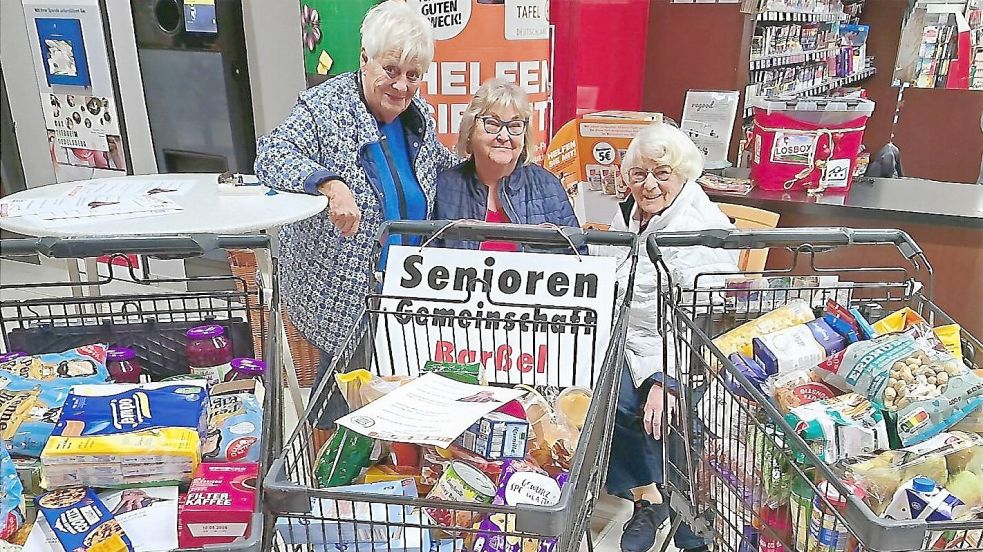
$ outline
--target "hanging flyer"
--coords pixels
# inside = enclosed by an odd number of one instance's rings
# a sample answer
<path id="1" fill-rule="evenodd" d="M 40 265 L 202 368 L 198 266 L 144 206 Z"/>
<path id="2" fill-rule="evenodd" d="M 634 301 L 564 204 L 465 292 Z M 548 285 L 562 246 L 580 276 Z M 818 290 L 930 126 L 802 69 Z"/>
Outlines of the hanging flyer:
<path id="1" fill-rule="evenodd" d="M 727 157 L 739 102 L 739 93 L 735 91 L 703 91 L 691 90 L 687 93 L 680 127 L 691 139 L 704 155 L 707 167 L 727 167 Z"/>

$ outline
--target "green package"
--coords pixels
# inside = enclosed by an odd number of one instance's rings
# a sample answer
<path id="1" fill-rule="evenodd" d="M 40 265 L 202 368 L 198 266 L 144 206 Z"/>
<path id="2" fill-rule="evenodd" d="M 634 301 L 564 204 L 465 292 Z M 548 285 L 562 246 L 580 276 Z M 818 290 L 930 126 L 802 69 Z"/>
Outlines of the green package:
<path id="1" fill-rule="evenodd" d="M 374 444 L 374 440 L 343 427 L 338 427 L 337 431 L 333 434 L 324 446 L 318 457 L 315 469 L 315 477 L 321 487 L 331 487 L 349 485 L 357 478 L 363 469 L 369 467 L 371 454 Z"/>
<path id="2" fill-rule="evenodd" d="M 470 384 L 480 385 L 483 374 L 482 364 L 478 363 L 464 364 L 448 362 L 443 362 L 427 361 L 421 370 L 421 375 L 427 373 L 434 373 L 448 378 L 457 381 Z"/>

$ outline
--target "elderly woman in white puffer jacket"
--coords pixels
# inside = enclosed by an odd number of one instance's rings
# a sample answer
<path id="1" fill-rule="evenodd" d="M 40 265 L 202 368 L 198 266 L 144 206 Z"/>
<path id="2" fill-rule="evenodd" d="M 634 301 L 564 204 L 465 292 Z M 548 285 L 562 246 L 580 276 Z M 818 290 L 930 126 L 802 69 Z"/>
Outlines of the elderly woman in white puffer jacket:
<path id="1" fill-rule="evenodd" d="M 658 488 L 664 481 L 662 456 L 664 448 L 671 458 L 681 455 L 686 445 L 671 434 L 663 447 L 663 384 L 673 388 L 674 359 L 663 359 L 662 339 L 659 334 L 657 301 L 659 293 L 656 268 L 647 255 L 642 254 L 638 262 L 626 346 L 626 368 L 622 379 L 607 481 L 607 492 L 635 501 L 634 514 L 625 526 L 620 548 L 625 552 L 644 552 L 653 546 L 657 529 L 671 514 Z M 622 176 L 631 190 L 631 196 L 621 204 L 610 230 L 635 232 L 643 240 L 654 232 L 691 231 L 734 228 L 731 222 L 708 197 L 696 180 L 703 171 L 703 157 L 691 140 L 677 128 L 667 123 L 655 123 L 642 130 L 632 141 L 622 163 Z M 737 252 L 703 247 L 662 248 L 663 259 L 675 283 L 692 284 L 699 274 L 737 272 Z M 707 543 L 682 524 L 674 537 L 676 547 L 686 552 L 707 550 Z M 616 248 L 598 248 L 594 253 L 624 256 L 625 252 Z M 626 284 L 628 274 L 619 274 L 619 280 Z"/>

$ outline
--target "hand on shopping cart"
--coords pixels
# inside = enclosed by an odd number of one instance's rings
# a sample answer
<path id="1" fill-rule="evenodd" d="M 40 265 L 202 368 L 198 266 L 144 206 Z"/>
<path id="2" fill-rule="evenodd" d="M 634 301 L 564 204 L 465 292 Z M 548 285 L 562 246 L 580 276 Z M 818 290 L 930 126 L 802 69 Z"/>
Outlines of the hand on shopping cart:
<path id="1" fill-rule="evenodd" d="M 676 400 L 674 395 L 666 393 L 662 385 L 655 384 L 650 387 L 646 401 L 643 407 L 643 425 L 646 433 L 659 440 L 663 437 L 663 428 L 662 422 L 664 413 L 671 416 L 676 406 Z"/>
<path id="2" fill-rule="evenodd" d="M 350 237 L 357 232 L 361 217 L 361 213 L 355 201 L 354 195 L 345 183 L 339 180 L 329 180 L 318 185 L 318 190 L 329 199 L 328 209 L 329 219 L 341 232 L 343 236 Z"/>

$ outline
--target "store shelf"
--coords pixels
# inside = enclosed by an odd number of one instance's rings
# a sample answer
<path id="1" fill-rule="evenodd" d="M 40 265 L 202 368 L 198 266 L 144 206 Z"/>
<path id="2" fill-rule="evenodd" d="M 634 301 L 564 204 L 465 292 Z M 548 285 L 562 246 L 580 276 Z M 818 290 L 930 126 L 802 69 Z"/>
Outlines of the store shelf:
<path id="1" fill-rule="evenodd" d="M 842 21 L 848 18 L 844 12 L 820 13 L 801 12 L 785 11 L 768 11 L 760 13 L 755 17 L 758 22 L 772 22 L 779 23 L 788 22 L 792 23 L 805 22 L 831 22 Z"/>
<path id="2" fill-rule="evenodd" d="M 802 96 L 819 95 L 834 89 L 854 83 L 858 82 L 875 74 L 877 70 L 873 67 L 849 76 L 832 78 L 820 84 L 789 92 L 785 92 L 780 95 L 784 96 Z M 753 108 L 745 107 L 744 112 L 744 118 L 753 116 Z"/>
<path id="3" fill-rule="evenodd" d="M 813 61 L 824 60 L 838 52 L 839 48 L 829 48 L 827 49 L 798 52 L 777 54 L 766 56 L 752 57 L 750 61 L 750 70 L 761 70 Z"/>

